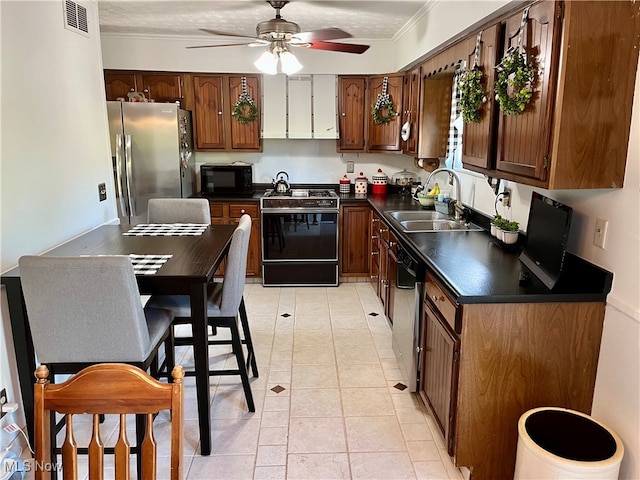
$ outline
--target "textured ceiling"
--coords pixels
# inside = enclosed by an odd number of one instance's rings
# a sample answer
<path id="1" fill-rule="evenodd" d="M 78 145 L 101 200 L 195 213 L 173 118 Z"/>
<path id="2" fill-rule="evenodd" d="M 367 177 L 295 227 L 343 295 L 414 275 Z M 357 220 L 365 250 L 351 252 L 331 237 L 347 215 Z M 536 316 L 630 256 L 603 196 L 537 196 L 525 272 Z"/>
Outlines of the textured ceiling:
<path id="1" fill-rule="evenodd" d="M 254 36 L 257 23 L 274 18 L 275 10 L 263 0 L 238 0 L 158 1 L 98 0 L 101 33 L 116 33 L 160 35 L 201 35 L 213 39 L 221 39 L 225 37 L 214 37 L 198 30 L 204 28 L 250 36 Z M 294 0 L 281 9 L 282 17 L 299 25 L 302 31 L 307 31 L 330 27 L 338 27 L 359 39 L 390 39 L 417 14 L 422 7 L 431 0 L 396 0 L 376 1 L 354 0 L 330 1 L 319 0 L 315 1 Z"/>

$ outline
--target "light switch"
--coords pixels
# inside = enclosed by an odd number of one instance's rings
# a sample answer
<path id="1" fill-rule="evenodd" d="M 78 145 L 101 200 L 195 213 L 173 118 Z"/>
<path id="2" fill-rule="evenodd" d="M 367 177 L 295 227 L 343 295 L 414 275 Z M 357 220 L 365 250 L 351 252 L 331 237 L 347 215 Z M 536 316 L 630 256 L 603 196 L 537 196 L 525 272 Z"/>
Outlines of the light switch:
<path id="1" fill-rule="evenodd" d="M 594 235 L 594 245 L 603 249 L 605 248 L 606 237 L 608 224 L 608 220 L 597 218 L 596 223 Z"/>

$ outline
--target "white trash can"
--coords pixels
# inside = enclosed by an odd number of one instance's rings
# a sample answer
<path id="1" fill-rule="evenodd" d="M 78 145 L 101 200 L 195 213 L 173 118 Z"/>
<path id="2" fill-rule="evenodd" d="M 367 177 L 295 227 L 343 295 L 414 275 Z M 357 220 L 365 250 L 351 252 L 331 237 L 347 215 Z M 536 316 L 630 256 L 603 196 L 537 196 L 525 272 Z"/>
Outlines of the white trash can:
<path id="1" fill-rule="evenodd" d="M 618 479 L 619 470 L 624 453 L 624 448 L 620 438 L 603 424 L 580 412 L 558 407 L 542 407 L 527 411 L 520 418 L 518 424 L 518 440 L 514 480 L 576 479 L 611 480 Z"/>

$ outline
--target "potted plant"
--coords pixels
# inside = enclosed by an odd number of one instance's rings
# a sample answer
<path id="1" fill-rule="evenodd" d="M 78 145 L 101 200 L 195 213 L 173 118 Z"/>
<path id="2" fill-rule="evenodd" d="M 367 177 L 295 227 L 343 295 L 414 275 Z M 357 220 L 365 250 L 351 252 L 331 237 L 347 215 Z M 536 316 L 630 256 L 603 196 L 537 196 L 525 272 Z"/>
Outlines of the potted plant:
<path id="1" fill-rule="evenodd" d="M 515 221 L 505 221 L 503 225 L 499 228 L 502 230 L 502 241 L 506 244 L 514 244 L 517 242 L 519 233 L 519 223 Z"/>
<path id="2" fill-rule="evenodd" d="M 498 214 L 496 214 L 491 221 L 490 226 L 490 232 L 492 236 L 497 237 L 497 230 L 504 219 Z"/>

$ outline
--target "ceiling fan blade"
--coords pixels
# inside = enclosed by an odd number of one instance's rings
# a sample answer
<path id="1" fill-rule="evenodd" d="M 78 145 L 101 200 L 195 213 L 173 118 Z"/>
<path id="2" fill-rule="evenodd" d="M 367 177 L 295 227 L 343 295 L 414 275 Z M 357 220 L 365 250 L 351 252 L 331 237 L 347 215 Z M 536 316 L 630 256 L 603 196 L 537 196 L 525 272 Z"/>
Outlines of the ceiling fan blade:
<path id="1" fill-rule="evenodd" d="M 343 43 L 329 42 L 315 41 L 303 46 L 307 46 L 307 48 L 313 49 L 342 52 L 347 53 L 361 54 L 369 49 L 369 45 L 353 44 Z"/>
<path id="2" fill-rule="evenodd" d="M 244 35 L 242 34 L 238 34 L 208 29 L 199 29 L 199 30 L 213 35 L 222 36 L 228 36 L 242 38 L 250 38 L 254 39 L 257 37 Z"/>
<path id="3" fill-rule="evenodd" d="M 254 42 L 249 42 L 251 43 L 247 43 L 225 44 L 206 45 L 196 46 L 190 46 L 184 47 L 188 49 L 207 48 L 221 47 L 238 46 L 253 46 Z"/>
<path id="4" fill-rule="evenodd" d="M 303 32 L 292 35 L 292 39 L 297 43 L 307 43 L 317 41 L 335 40 L 336 39 L 350 38 L 352 35 L 338 28 L 333 27 Z"/>

